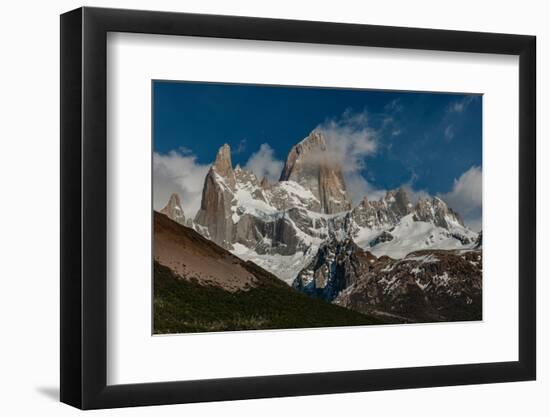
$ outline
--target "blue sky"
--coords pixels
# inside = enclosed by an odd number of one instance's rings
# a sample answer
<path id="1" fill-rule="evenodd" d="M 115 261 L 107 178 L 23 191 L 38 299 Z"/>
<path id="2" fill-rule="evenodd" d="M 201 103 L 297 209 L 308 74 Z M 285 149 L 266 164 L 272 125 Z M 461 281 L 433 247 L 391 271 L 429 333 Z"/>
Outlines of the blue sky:
<path id="1" fill-rule="evenodd" d="M 444 196 L 473 223 L 480 221 L 481 207 L 482 123 L 482 96 L 476 95 L 320 88 L 160 81 L 153 81 L 153 137 L 155 158 L 171 157 L 171 163 L 177 164 L 177 156 L 185 161 L 181 166 L 194 170 L 199 177 L 214 158 L 218 147 L 226 143 L 231 145 L 233 163 L 252 166 L 273 176 L 293 145 L 305 137 L 315 128 L 332 129 L 336 139 L 351 145 L 345 150 L 354 153 L 354 161 L 344 161 L 349 168 L 350 182 L 359 181 L 353 189 L 355 195 L 365 192 L 377 197 L 383 191 L 405 185 L 414 193 Z M 191 198 L 192 192 L 184 186 L 181 192 Z M 480 201 L 463 204 L 463 199 Z M 250 160 L 255 157 L 257 164 L 251 165 Z M 475 184 L 460 184 L 461 178 L 466 182 Z M 465 185 L 475 190 L 464 190 Z M 261 168 L 260 163 L 271 164 Z"/>

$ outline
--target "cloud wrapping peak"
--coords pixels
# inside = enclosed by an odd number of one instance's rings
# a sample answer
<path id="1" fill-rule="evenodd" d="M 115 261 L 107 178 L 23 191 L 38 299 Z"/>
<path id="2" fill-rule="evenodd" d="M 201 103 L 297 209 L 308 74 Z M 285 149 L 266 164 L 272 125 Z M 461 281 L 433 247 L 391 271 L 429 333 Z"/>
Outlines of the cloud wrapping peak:
<path id="1" fill-rule="evenodd" d="M 206 175 L 210 166 L 209 163 L 205 165 L 198 163 L 195 156 L 184 151 L 172 151 L 166 154 L 153 153 L 153 205 L 155 210 L 161 210 L 168 201 L 171 194 L 175 192 L 179 194 L 186 218 L 194 217 L 200 206 L 204 181 Z"/>
<path id="2" fill-rule="evenodd" d="M 370 127 L 368 123 L 369 119 L 366 112 L 354 113 L 348 110 L 344 113 L 340 119 L 331 119 L 317 126 L 316 130 L 322 132 L 327 140 L 327 145 L 331 155 L 341 164 L 344 171 L 356 171 L 365 167 L 365 157 L 375 153 L 378 147 L 378 136 L 376 131 Z"/>
<path id="3" fill-rule="evenodd" d="M 369 118 L 367 112 L 354 113 L 348 109 L 339 119 L 330 119 L 317 126 L 316 130 L 320 131 L 325 137 L 327 141 L 327 147 L 331 158 L 334 158 L 334 162 L 340 164 L 344 175 L 349 194 L 354 204 L 360 201 L 365 195 L 372 194 L 375 190 L 369 182 L 362 176 L 361 172 L 365 167 L 365 163 L 366 157 L 375 153 L 378 148 L 378 135 L 376 131 L 369 126 Z"/>
<path id="4" fill-rule="evenodd" d="M 260 181 L 265 175 L 271 183 L 278 181 L 280 175 L 284 165 L 282 161 L 277 159 L 274 155 L 274 150 L 266 143 L 262 143 L 258 151 L 252 154 L 245 165 L 245 169 L 252 171 Z"/>

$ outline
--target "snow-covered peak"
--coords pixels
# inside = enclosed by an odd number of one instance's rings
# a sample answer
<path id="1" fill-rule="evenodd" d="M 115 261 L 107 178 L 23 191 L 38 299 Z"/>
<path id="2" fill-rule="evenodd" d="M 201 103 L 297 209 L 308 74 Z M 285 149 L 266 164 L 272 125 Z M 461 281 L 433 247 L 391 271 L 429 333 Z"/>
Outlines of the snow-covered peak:
<path id="1" fill-rule="evenodd" d="M 390 209 L 399 216 L 404 216 L 412 211 L 412 205 L 407 191 L 402 186 L 396 190 L 388 191 L 384 199 L 384 200 Z"/>
<path id="2" fill-rule="evenodd" d="M 418 201 L 414 208 L 415 220 L 429 222 L 446 229 L 450 229 L 456 225 L 464 227 L 464 224 L 460 216 L 454 211 L 439 197 L 435 197 L 431 198 L 425 198 Z"/>

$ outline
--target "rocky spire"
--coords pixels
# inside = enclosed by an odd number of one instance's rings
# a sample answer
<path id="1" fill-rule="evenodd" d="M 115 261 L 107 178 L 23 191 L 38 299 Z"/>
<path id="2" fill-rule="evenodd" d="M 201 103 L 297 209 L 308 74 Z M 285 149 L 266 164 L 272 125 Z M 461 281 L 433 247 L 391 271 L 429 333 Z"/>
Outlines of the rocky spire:
<path id="1" fill-rule="evenodd" d="M 261 189 L 265 189 L 269 188 L 269 182 L 266 176 L 264 176 L 261 181 L 260 186 L 263 188 Z"/>
<path id="2" fill-rule="evenodd" d="M 180 198 L 179 194 L 173 193 L 170 197 L 168 202 L 164 208 L 159 212 L 165 215 L 169 218 L 181 224 L 185 224 L 185 217 Z"/>
<path id="3" fill-rule="evenodd" d="M 206 176 L 204 184 L 201 202 L 201 206 L 195 218 L 195 222 L 208 230 L 208 237 L 218 244 L 226 248 L 231 247 L 231 238 L 233 229 L 231 205 L 233 198 L 233 192 L 235 191 L 236 179 L 231 162 L 231 151 L 229 145 L 225 144 L 218 151 L 215 161 Z"/>
<path id="4" fill-rule="evenodd" d="M 310 135 L 297 144 L 292 147 L 287 157 L 287 159 L 280 178 L 281 181 L 293 180 L 300 183 L 299 179 L 307 173 L 309 166 L 315 163 L 314 159 L 322 156 L 321 154 L 326 151 L 326 141 L 324 135 L 318 131 L 312 131 Z"/>
<path id="5" fill-rule="evenodd" d="M 431 198 L 425 198 L 418 201 L 414 208 L 414 221 L 421 221 L 430 222 L 440 227 L 447 229 L 451 227 L 450 223 L 457 223 L 464 227 L 463 221 L 459 214 L 447 206 L 447 205 L 443 200 L 438 197 Z"/>
<path id="6" fill-rule="evenodd" d="M 388 191 L 385 197 L 385 200 L 390 208 L 400 217 L 402 217 L 408 214 L 413 211 L 413 206 L 411 202 L 407 191 L 402 186 L 396 190 Z"/>
<path id="7" fill-rule="evenodd" d="M 324 135 L 320 130 L 314 130 L 310 135 L 292 148 L 289 153 L 281 175 L 280 181 L 295 181 L 313 193 L 320 203 L 322 212 L 329 214 L 345 211 L 351 209 L 351 203 L 346 191 L 346 187 L 340 164 L 333 160 Z"/>
<path id="8" fill-rule="evenodd" d="M 219 148 L 215 161 L 212 167 L 215 169 L 218 174 L 224 177 L 228 177 L 233 175 L 233 172 L 231 160 L 231 150 L 229 144 L 225 144 Z"/>

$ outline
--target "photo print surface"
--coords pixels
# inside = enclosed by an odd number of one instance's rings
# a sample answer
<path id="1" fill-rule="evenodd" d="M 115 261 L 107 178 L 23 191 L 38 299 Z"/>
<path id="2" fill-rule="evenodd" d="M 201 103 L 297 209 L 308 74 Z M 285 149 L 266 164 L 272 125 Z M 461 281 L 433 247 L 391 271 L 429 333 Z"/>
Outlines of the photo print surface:
<path id="1" fill-rule="evenodd" d="M 153 80 L 152 84 L 153 164 L 153 334 L 161 334 L 466 321 L 482 321 L 482 95 L 471 94 L 413 92 Z"/>

